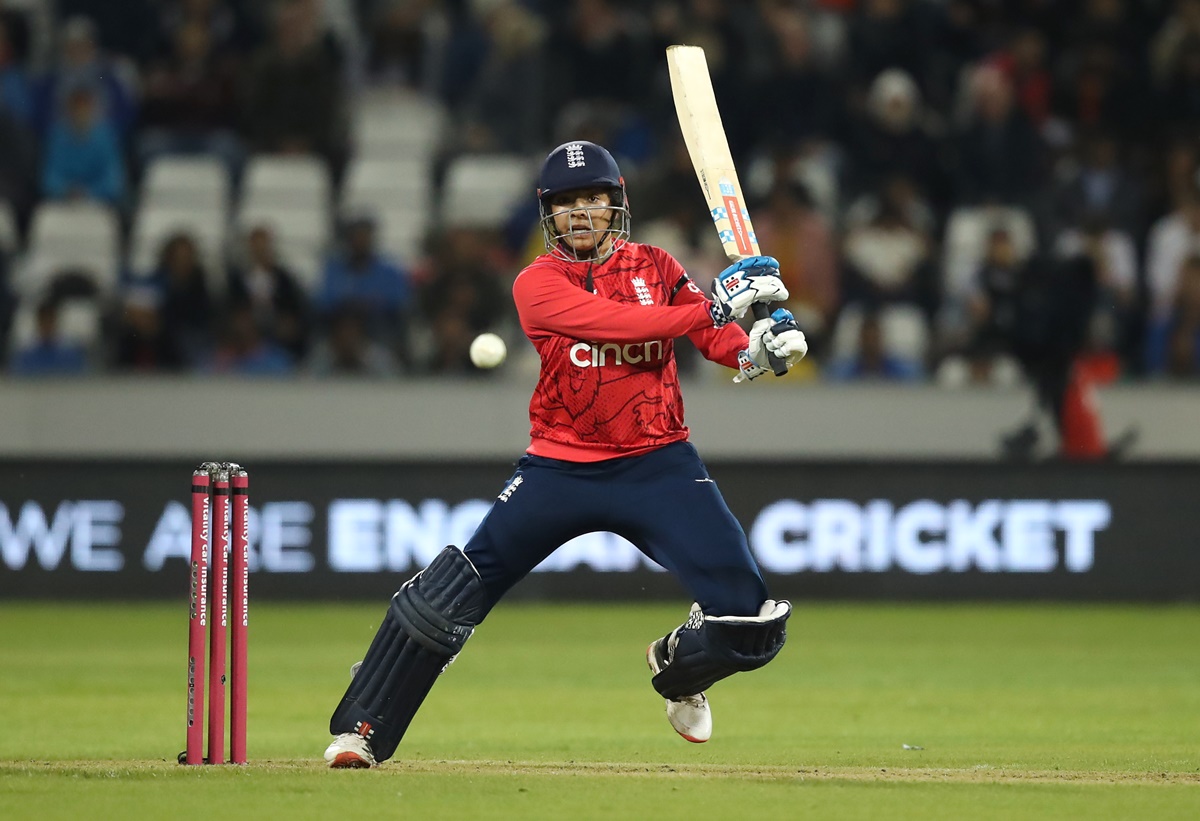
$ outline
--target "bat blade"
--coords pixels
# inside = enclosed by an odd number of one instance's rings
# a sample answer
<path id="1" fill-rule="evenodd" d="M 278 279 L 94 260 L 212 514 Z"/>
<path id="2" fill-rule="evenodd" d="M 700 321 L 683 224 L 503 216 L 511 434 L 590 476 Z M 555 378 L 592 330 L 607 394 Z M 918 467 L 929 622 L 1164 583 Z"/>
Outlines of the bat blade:
<path id="1" fill-rule="evenodd" d="M 704 50 L 699 46 L 675 45 L 667 47 L 666 53 L 674 102 L 683 137 L 726 257 L 733 261 L 760 254 L 758 241 L 745 203 L 716 100 Z M 778 377 L 787 373 L 787 364 L 769 354 L 773 371 Z M 770 310 L 763 302 L 753 305 L 754 316 L 760 320 L 770 315 Z"/>
<path id="2" fill-rule="evenodd" d="M 757 239 L 747 209 L 728 144 L 712 85 L 704 50 L 696 46 L 675 45 L 667 48 L 667 59 L 674 101 L 681 131 L 718 234 L 726 254 L 730 259 L 735 260 L 759 254 Z"/>

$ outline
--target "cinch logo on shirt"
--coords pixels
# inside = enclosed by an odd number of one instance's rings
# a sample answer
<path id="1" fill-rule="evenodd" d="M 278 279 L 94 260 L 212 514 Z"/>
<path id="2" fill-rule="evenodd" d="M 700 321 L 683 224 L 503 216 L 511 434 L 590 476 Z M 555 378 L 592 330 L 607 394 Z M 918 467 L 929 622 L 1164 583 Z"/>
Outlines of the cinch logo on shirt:
<path id="1" fill-rule="evenodd" d="M 603 367 L 608 365 L 639 364 L 645 362 L 661 361 L 663 357 L 663 343 L 660 339 L 642 343 L 631 343 L 623 346 L 613 343 L 599 345 L 580 341 L 570 348 L 570 360 L 579 367 Z"/>

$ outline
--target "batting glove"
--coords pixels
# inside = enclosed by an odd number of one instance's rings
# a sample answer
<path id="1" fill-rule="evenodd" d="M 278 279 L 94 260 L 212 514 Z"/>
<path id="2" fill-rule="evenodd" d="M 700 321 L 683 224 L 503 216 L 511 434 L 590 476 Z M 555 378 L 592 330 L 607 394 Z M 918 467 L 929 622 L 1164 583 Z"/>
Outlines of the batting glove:
<path id="1" fill-rule="evenodd" d="M 779 263 L 775 258 L 767 256 L 756 256 L 743 259 L 725 269 L 713 282 L 710 312 L 715 327 L 720 327 L 743 317 L 752 304 L 759 302 L 773 302 L 786 300 L 789 294 L 779 275 Z"/>
<path id="2" fill-rule="evenodd" d="M 739 353 L 739 373 L 733 378 L 735 383 L 752 380 L 764 374 L 772 372 L 767 356 L 768 352 L 786 363 L 789 368 L 799 363 L 808 351 L 807 341 L 790 311 L 781 308 L 775 310 L 769 318 L 756 321 L 751 328 L 749 335 L 749 348 Z"/>

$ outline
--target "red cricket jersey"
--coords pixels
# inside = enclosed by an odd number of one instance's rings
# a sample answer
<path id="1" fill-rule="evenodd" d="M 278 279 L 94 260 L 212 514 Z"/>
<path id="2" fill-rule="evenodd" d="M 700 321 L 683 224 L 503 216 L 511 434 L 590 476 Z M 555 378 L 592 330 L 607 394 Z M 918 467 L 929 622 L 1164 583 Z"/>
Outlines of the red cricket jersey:
<path id="1" fill-rule="evenodd" d="M 542 358 L 539 379 L 530 404 L 531 436 L 530 454 L 577 462 L 589 462 L 644 453 L 688 437 L 672 340 L 686 334 L 705 358 L 736 369 L 738 352 L 748 347 L 747 333 L 736 324 L 713 328 L 707 298 L 673 257 L 658 247 L 627 242 L 602 263 L 568 262 L 546 254 L 537 258 L 519 274 L 512 289 L 522 328 Z"/>

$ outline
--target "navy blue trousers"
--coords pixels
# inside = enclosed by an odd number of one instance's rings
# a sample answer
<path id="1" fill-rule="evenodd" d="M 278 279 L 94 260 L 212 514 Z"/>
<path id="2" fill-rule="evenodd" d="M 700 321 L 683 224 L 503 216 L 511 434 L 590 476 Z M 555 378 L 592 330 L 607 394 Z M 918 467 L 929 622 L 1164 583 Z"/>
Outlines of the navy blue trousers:
<path id="1" fill-rule="evenodd" d="M 592 463 L 577 463 L 526 455 L 519 460 L 517 469 L 464 550 L 480 574 L 488 595 L 489 610 L 508 590 L 562 544 L 585 533 L 608 530 L 624 538 L 673 574 L 709 615 L 756 615 L 767 594 L 764 581 L 750 552 L 745 534 L 691 443 L 678 442 L 644 455 Z"/>

